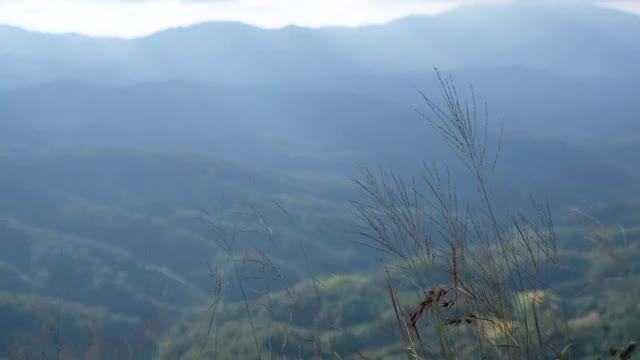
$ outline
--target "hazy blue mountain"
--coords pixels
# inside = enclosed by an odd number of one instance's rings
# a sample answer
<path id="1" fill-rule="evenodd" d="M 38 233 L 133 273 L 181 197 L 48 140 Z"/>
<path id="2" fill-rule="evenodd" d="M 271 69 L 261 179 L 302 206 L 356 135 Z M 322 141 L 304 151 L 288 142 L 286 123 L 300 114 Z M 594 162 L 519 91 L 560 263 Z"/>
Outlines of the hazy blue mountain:
<path id="1" fill-rule="evenodd" d="M 121 65 L 129 51 L 129 46 L 126 41 L 115 39 L 98 39 L 74 34 L 56 35 L 30 32 L 17 28 L 0 25 L 0 88 L 5 88 L 68 78 L 105 81 L 111 77 L 118 79 L 118 74 L 127 69 Z"/>
<path id="2" fill-rule="evenodd" d="M 59 82 L 0 93 L 0 139 L 6 151 L 38 155 L 60 150 L 75 151 L 98 149 L 129 149 L 137 151 L 170 151 L 209 154 L 242 164 L 274 176 L 290 176 L 298 174 L 317 174 L 351 176 L 361 164 L 414 174 L 423 159 L 455 162 L 455 158 L 414 108 L 420 109 L 424 107 L 413 88 L 400 86 L 401 80 L 391 86 L 412 100 L 375 91 L 281 90 L 245 85 L 208 85 L 179 82 L 152 83 L 129 86 L 109 86 L 87 85 L 75 82 Z M 574 199 L 577 193 L 595 191 L 600 188 L 623 191 L 635 175 L 629 159 L 614 153 L 626 150 L 610 144 L 639 130 L 637 120 L 630 111 L 634 96 L 607 97 L 597 86 L 603 82 L 572 82 L 534 72 L 504 71 L 475 72 L 480 96 L 486 94 L 492 110 L 490 136 L 495 143 L 501 125 L 505 128 L 505 164 L 501 176 L 505 179 L 525 174 L 516 187 L 542 192 L 567 187 L 567 191 L 557 191 L 558 197 L 567 195 L 562 202 Z M 438 81 L 430 74 L 425 92 L 433 94 Z M 609 180 L 621 184 L 619 189 L 602 185 Z M 584 141 L 597 138 L 598 147 Z M 577 181 L 588 174 L 593 181 Z M 600 158 L 621 159 L 617 164 Z M 549 156 L 555 152 L 563 154 L 566 158 Z M 462 72 L 460 78 L 472 80 Z"/>
<path id="3" fill-rule="evenodd" d="M 639 31 L 640 17 L 592 7 L 570 6 L 556 6 L 550 7 L 526 5 L 512 6 L 463 8 L 434 17 L 411 17 L 399 20 L 385 26 L 360 29 L 351 33 L 340 31 L 335 32 L 340 39 L 353 39 L 346 44 L 355 47 L 360 43 L 369 44 L 365 48 L 372 52 L 366 58 L 373 59 L 387 58 L 390 68 L 398 69 L 398 63 L 405 70 L 418 70 L 431 66 L 454 68 L 473 66 L 507 66 L 520 65 L 563 74 L 601 76 L 605 74 L 625 74 L 622 69 L 631 70 L 640 53 L 636 40 Z M 384 51 L 389 46 L 393 46 L 394 52 Z M 626 54 L 622 57 L 616 55 Z"/>
<path id="4" fill-rule="evenodd" d="M 294 165 L 296 158 L 310 160 L 308 154 L 324 154 L 315 157 L 316 164 L 332 162 L 346 168 L 356 166 L 356 158 L 371 159 L 386 164 L 423 159 L 424 154 L 442 149 L 442 145 L 415 109 L 424 110 L 424 104 L 417 89 L 437 98 L 437 80 L 433 74 L 417 73 L 412 75 L 387 75 L 337 83 L 333 90 L 325 89 L 291 90 L 247 85 L 203 84 L 172 81 L 125 86 L 98 86 L 69 81 L 0 92 L 0 138 L 5 146 L 19 146 L 37 149 L 91 147 L 130 147 L 203 151 L 227 158 L 269 167 L 276 163 L 285 167 Z M 623 140 L 640 130 L 640 123 L 632 110 L 636 101 L 632 84 L 610 81 L 569 79 L 521 68 L 477 69 L 453 74 L 462 94 L 469 95 L 467 84 L 474 84 L 478 100 L 488 102 L 492 122 L 490 132 L 497 133 L 502 125 L 509 136 L 538 137 L 573 142 L 593 141 L 604 142 Z M 298 164 L 303 167 L 309 165 L 303 161 Z"/>
<path id="5" fill-rule="evenodd" d="M 324 28 L 315 30 L 296 27 L 268 30 L 235 23 L 210 23 L 163 31 L 147 37 L 132 40 L 94 39 L 72 34 L 62 35 L 37 34 L 7 27 L 0 28 L 0 77 L 4 88 L 55 79 L 72 79 L 104 83 L 118 83 L 166 80 L 191 80 L 242 83 L 261 83 L 304 86 L 315 84 L 329 85 L 346 76 L 393 72 L 420 72 L 436 66 L 446 69 L 486 66 L 523 66 L 564 75 L 594 77 L 639 75 L 636 64 L 640 62 L 640 50 L 636 41 L 640 34 L 640 17 L 593 7 L 552 7 L 511 6 L 507 7 L 465 8 L 436 16 L 417 16 L 399 20 L 385 25 L 356 28 Z"/>

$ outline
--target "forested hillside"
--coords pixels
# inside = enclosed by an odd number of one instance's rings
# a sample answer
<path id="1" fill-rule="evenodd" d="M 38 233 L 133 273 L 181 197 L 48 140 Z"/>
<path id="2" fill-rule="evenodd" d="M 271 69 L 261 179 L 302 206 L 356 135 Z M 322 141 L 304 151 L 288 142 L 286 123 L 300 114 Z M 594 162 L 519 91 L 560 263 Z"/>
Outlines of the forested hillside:
<path id="1" fill-rule="evenodd" d="M 463 298 L 457 267 L 458 245 L 426 255 L 426 239 L 448 247 L 438 215 L 481 239 L 489 197 L 495 218 L 493 235 L 497 240 L 482 248 L 466 245 L 479 256 L 481 249 L 499 252 L 501 241 L 539 231 L 519 218 L 543 214 L 542 230 L 553 230 L 554 250 L 539 250 L 534 261 L 501 278 L 508 283 L 531 268 L 544 279 L 511 294 L 525 315 L 524 320 L 492 317 L 486 340 L 496 352 L 474 348 L 474 327 L 454 326 L 451 331 L 460 342 L 412 350 L 414 356 L 457 358 L 506 358 L 521 355 L 499 340 L 504 329 L 534 329 L 519 349 L 548 340 L 555 347 L 526 353 L 524 357 L 575 359 L 630 355 L 640 336 L 640 262 L 640 124 L 636 86 L 640 77 L 640 17 L 590 6 L 549 7 L 523 6 L 466 7 L 436 16 L 413 16 L 377 26 L 264 29 L 236 23 L 205 23 L 130 40 L 36 33 L 0 25 L 0 359 L 343 359 L 399 359 L 407 356 L 407 333 L 428 345 L 438 332 L 428 327 L 438 319 L 415 315 L 429 289 L 452 280 Z M 467 128 L 445 128 L 436 119 L 447 114 L 476 119 L 472 133 L 492 196 L 478 197 L 478 179 L 452 135 Z M 371 231 L 402 242 L 413 235 L 423 240 L 396 252 L 372 240 Z M 458 107 L 447 107 L 440 76 L 453 81 Z M 451 213 L 432 213 L 439 201 L 455 208 Z M 469 269 L 459 277 L 475 281 L 481 276 Z M 372 192 L 372 178 L 388 184 Z M 514 260 L 527 251 L 513 244 Z M 557 315 L 553 320 L 538 318 L 538 311 Z M 445 185 L 436 192 L 427 179 Z M 518 261 L 504 258 L 508 270 Z"/>

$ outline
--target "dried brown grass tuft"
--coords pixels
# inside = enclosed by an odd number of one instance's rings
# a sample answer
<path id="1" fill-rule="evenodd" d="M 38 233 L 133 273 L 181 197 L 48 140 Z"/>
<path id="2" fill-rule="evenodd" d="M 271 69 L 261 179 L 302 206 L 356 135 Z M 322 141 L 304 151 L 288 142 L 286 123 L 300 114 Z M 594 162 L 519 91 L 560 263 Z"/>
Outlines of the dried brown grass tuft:
<path id="1" fill-rule="evenodd" d="M 411 286 L 424 294 L 400 328 L 406 327 L 404 343 L 420 358 L 429 354 L 446 359 L 477 355 L 486 358 L 544 358 L 557 353 L 557 348 L 563 340 L 563 315 L 553 311 L 545 296 L 532 300 L 520 294 L 531 291 L 554 291 L 547 286 L 546 272 L 555 266 L 557 257 L 554 226 L 548 205 L 532 201 L 532 217 L 521 212 L 499 211 L 489 182 L 498 161 L 502 131 L 495 155 L 489 156 L 488 111 L 478 111 L 475 97 L 471 88 L 471 102 L 463 102 L 451 78 L 444 78 L 437 72 L 441 87 L 442 106 L 421 92 L 429 111 L 419 113 L 444 140 L 464 166 L 476 190 L 476 199 L 463 202 L 459 197 L 457 186 L 448 168 L 443 171 L 436 165 L 426 165 L 419 179 L 406 180 L 394 174 L 384 172 L 376 176 L 367 168 L 354 181 L 369 201 L 364 203 L 354 203 L 355 214 L 364 226 L 358 233 L 366 238 L 367 245 L 381 251 L 400 271 Z M 393 290 L 389 289 L 395 313 L 401 318 Z M 419 329 L 430 330 L 430 337 L 421 338 Z M 469 330 L 454 330 L 463 326 Z"/>

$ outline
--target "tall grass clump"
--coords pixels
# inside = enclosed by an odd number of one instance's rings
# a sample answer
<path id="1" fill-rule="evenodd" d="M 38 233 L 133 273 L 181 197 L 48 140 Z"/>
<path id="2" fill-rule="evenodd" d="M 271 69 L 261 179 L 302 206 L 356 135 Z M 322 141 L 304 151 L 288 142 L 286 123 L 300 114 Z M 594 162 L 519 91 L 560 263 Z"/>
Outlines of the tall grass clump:
<path id="1" fill-rule="evenodd" d="M 500 151 L 502 131 L 497 132 L 497 146 L 490 147 L 489 116 L 485 106 L 479 106 L 471 88 L 469 101 L 463 100 L 451 78 L 442 76 L 436 69 L 440 85 L 441 101 L 436 101 L 421 92 L 427 110 L 418 112 L 445 142 L 463 166 L 466 179 L 473 184 L 472 197 L 461 196 L 453 172 L 447 167 L 425 163 L 420 176 L 409 179 L 387 172 L 377 174 L 366 168 L 354 181 L 367 198 L 353 205 L 362 226 L 358 233 L 364 236 L 366 245 L 378 249 L 390 261 L 388 283 L 390 297 L 408 357 L 415 359 L 437 358 L 448 359 L 471 358 L 494 359 L 555 359 L 567 343 L 565 321 L 559 296 L 546 284 L 556 268 L 556 238 L 549 205 L 532 200 L 531 211 L 512 211 L 498 205 L 492 184 L 492 179 Z M 413 291 L 417 296 L 414 304 L 400 304 L 399 292 Z"/>

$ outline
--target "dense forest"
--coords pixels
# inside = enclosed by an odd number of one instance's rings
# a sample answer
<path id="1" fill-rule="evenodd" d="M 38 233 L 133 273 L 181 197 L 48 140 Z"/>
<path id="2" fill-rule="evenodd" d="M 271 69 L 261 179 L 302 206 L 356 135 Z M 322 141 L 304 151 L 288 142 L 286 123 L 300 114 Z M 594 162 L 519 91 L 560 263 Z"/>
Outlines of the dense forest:
<path id="1" fill-rule="evenodd" d="M 376 26 L 264 29 L 238 23 L 214 22 L 173 29 L 134 39 L 94 38 L 76 34 L 47 34 L 0 25 L 0 359 L 599 359 L 632 359 L 640 336 L 640 128 L 637 85 L 640 81 L 640 16 L 584 5 L 552 7 L 530 5 L 465 7 L 435 16 L 412 16 Z"/>

